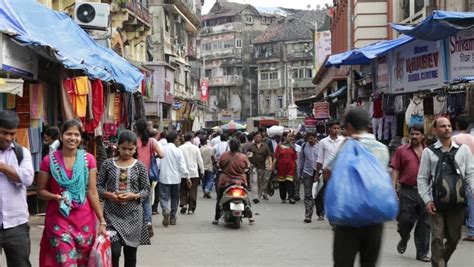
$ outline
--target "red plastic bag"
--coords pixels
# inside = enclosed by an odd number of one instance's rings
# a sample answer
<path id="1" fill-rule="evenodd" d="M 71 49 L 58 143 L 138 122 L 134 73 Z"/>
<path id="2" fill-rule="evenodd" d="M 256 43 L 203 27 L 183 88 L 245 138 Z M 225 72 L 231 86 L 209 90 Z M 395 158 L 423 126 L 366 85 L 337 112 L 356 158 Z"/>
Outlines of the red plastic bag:
<path id="1" fill-rule="evenodd" d="M 109 236 L 98 235 L 96 239 L 89 256 L 88 267 L 112 267 L 111 243 Z"/>

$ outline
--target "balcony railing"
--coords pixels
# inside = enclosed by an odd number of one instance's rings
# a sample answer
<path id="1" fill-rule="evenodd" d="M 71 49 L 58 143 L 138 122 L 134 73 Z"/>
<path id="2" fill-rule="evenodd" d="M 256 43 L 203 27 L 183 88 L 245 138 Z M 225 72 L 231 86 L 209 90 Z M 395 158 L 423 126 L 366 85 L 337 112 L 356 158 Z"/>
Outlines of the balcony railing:
<path id="1" fill-rule="evenodd" d="M 258 89 L 260 90 L 273 89 L 277 89 L 282 87 L 282 80 L 278 79 L 279 80 L 260 80 L 258 83 Z"/>
<path id="2" fill-rule="evenodd" d="M 228 49 L 214 50 L 206 51 L 202 51 L 202 55 L 207 59 L 221 58 L 232 57 L 238 57 L 240 58 L 242 53 L 241 49 L 234 48 L 230 48 Z"/>
<path id="3" fill-rule="evenodd" d="M 312 58 L 312 54 L 311 51 L 299 51 L 297 52 L 290 52 L 287 54 L 287 58 L 290 59 L 304 59 L 304 58 L 308 59 Z"/>
<path id="4" fill-rule="evenodd" d="M 224 75 L 224 76 L 212 78 L 209 81 L 209 86 L 238 86 L 242 85 L 242 77 L 237 75 Z"/>
<path id="5" fill-rule="evenodd" d="M 240 32 L 242 29 L 242 23 L 238 22 L 233 22 L 235 23 L 227 23 L 219 25 L 213 26 L 207 26 L 202 28 L 201 31 L 201 35 L 215 34 L 229 32 Z"/>
<path id="6" fill-rule="evenodd" d="M 151 23 L 151 16 L 146 6 L 144 6 L 140 0 L 116 0 L 116 1 L 122 8 L 126 8 L 148 24 Z"/>
<path id="7" fill-rule="evenodd" d="M 312 79 L 310 78 L 306 78 L 308 79 L 294 79 L 293 82 L 293 88 L 301 88 L 314 87 L 316 86 L 312 83 Z"/>

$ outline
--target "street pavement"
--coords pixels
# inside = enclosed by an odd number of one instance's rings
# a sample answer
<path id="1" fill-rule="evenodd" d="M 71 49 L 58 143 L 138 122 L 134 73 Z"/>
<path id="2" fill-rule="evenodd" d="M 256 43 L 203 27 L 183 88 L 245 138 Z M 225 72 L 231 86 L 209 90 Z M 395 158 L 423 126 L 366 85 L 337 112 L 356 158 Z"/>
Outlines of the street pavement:
<path id="1" fill-rule="evenodd" d="M 271 200 L 262 202 L 252 207 L 256 221 L 255 225 L 249 225 L 247 220 L 238 230 L 227 227 L 221 222 L 218 226 L 210 224 L 213 218 L 215 203 L 215 199 L 204 199 L 199 195 L 197 211 L 194 215 L 179 215 L 177 225 L 165 228 L 161 225 L 162 215 L 155 215 L 153 219 L 155 233 L 151 246 L 141 246 L 138 250 L 138 266 L 294 266 L 332 266 L 332 231 L 327 221 L 321 222 L 314 220 L 309 224 L 303 224 L 304 207 L 302 201 L 294 205 L 279 203 L 278 190 Z M 396 231 L 396 223 L 392 222 L 385 225 L 384 238 L 379 266 L 402 266 L 407 267 L 430 266 L 430 263 L 423 263 L 415 260 L 415 248 L 411 239 L 405 255 L 399 255 L 396 250 L 399 237 Z M 474 267 L 474 243 L 461 241 L 450 262 L 450 266 L 463 267 Z M 39 248 L 39 242 L 41 237 L 43 217 L 32 216 L 31 223 L 32 250 L 31 259 L 34 266 L 38 266 Z M 1 257 L 0 266 L 6 266 L 4 256 Z"/>

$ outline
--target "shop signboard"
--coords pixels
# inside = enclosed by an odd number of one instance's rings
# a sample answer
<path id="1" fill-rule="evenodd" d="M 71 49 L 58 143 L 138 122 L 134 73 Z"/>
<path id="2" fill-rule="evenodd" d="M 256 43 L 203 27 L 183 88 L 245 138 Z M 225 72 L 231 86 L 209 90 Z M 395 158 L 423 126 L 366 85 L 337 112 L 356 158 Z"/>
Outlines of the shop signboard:
<path id="1" fill-rule="evenodd" d="M 3 34 L 0 34 L 0 64 L 2 69 L 16 74 L 26 78 L 34 79 L 38 79 L 38 56 L 36 52 L 27 47 L 19 45 Z"/>
<path id="2" fill-rule="evenodd" d="M 200 86 L 200 100 L 203 102 L 207 102 L 209 97 L 209 91 L 208 89 L 209 85 L 209 81 L 206 79 L 202 80 L 201 79 Z"/>
<path id="3" fill-rule="evenodd" d="M 389 91 L 390 82 L 389 75 L 389 68 L 386 55 L 379 57 L 376 60 L 376 92 L 381 93 L 388 93 Z"/>
<path id="4" fill-rule="evenodd" d="M 326 119 L 330 117 L 329 103 L 327 102 L 315 102 L 313 108 L 313 112 L 314 118 L 319 119 Z"/>
<path id="5" fill-rule="evenodd" d="M 419 40 L 415 40 L 394 50 L 390 54 L 390 65 L 391 85 L 392 93 L 396 94 L 414 92 L 432 89 L 439 88 L 443 85 L 444 77 L 442 64 L 441 42 L 439 41 L 434 42 Z"/>
<path id="6" fill-rule="evenodd" d="M 474 29 L 459 31 L 455 36 L 450 36 L 448 39 L 448 47 L 449 63 L 450 67 L 449 71 L 450 79 L 452 79 L 469 76 L 474 76 Z"/>

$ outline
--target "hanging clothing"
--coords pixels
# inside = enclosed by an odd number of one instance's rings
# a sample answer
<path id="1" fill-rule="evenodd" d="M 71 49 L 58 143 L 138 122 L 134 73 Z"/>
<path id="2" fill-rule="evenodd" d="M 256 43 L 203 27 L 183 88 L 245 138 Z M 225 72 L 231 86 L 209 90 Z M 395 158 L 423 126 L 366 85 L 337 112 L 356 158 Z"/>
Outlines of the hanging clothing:
<path id="1" fill-rule="evenodd" d="M 383 109 L 383 97 L 384 96 L 380 95 L 378 97 L 373 100 L 373 118 L 381 118 L 384 116 Z"/>
<path id="2" fill-rule="evenodd" d="M 121 99 L 121 95 L 120 93 L 116 93 L 114 98 L 113 113 L 113 117 L 115 122 L 120 122 L 121 120 L 121 105 L 122 101 Z"/>
<path id="3" fill-rule="evenodd" d="M 405 114 L 405 120 L 406 124 L 410 125 L 410 123 L 412 115 L 421 116 L 423 115 L 423 99 L 418 96 L 415 95 L 410 101 L 410 103 L 407 108 Z"/>
<path id="4" fill-rule="evenodd" d="M 34 84 L 30 84 L 29 87 L 29 96 L 30 118 L 33 119 L 43 119 L 43 114 L 44 110 L 43 106 L 44 96 L 44 84 L 40 83 L 36 83 Z"/>
<path id="5" fill-rule="evenodd" d="M 77 116 L 81 118 L 85 118 L 87 114 L 87 96 L 90 90 L 89 87 L 89 80 L 87 76 L 81 76 L 83 77 L 78 77 L 74 78 L 74 82 L 76 87 L 75 98 L 75 112 Z"/>
<path id="6" fill-rule="evenodd" d="M 383 102 L 383 111 L 386 116 L 389 115 L 395 115 L 395 100 L 396 96 L 394 95 L 384 95 Z"/>
<path id="7" fill-rule="evenodd" d="M 383 134 L 383 140 L 390 140 L 397 136 L 397 124 L 396 117 L 392 115 L 390 116 L 386 116 L 384 117 Z"/>
<path id="8" fill-rule="evenodd" d="M 374 135 L 376 135 L 377 140 L 381 140 L 382 139 L 383 127 L 383 118 L 372 118 L 372 131 Z"/>
<path id="9" fill-rule="evenodd" d="M 28 128 L 28 134 L 30 147 L 30 151 L 32 158 L 33 167 L 35 171 L 39 171 L 40 165 L 42 158 L 42 150 L 43 144 L 41 136 L 41 128 L 30 128 L 32 127 Z"/>
<path id="10" fill-rule="evenodd" d="M 17 131 L 17 140 L 16 142 L 22 146 L 28 149 L 30 149 L 30 144 L 28 132 L 28 128 L 18 128 Z"/>
<path id="11" fill-rule="evenodd" d="M 465 109 L 466 105 L 465 101 L 466 99 L 466 93 L 456 93 L 452 94 L 449 94 L 447 104 L 448 102 L 448 112 L 451 118 L 455 118 L 459 115 L 465 113 Z"/>
<path id="12" fill-rule="evenodd" d="M 114 120 L 114 113 L 115 97 L 115 93 L 108 93 L 107 98 L 107 121 L 113 122 Z"/>
<path id="13" fill-rule="evenodd" d="M 74 99 L 75 93 L 75 86 L 73 80 L 69 79 L 64 79 L 64 80 L 60 89 L 60 94 L 61 100 L 60 98 L 63 118 L 66 120 L 74 119 L 77 118 L 77 117 L 74 111 L 75 109 L 74 105 L 75 103 Z"/>
<path id="14" fill-rule="evenodd" d="M 4 94 L 4 100 L 5 106 L 4 108 L 8 110 L 12 110 L 16 108 L 16 95 L 10 94 Z"/>
<path id="15" fill-rule="evenodd" d="M 447 99 L 446 95 L 438 95 L 433 98 L 433 113 L 434 115 L 445 114 L 447 113 Z"/>
<path id="16" fill-rule="evenodd" d="M 433 97 L 431 96 L 425 96 L 423 99 L 423 113 L 426 115 L 433 115 L 434 113 L 434 105 Z"/>
<path id="17" fill-rule="evenodd" d="M 145 109 L 143 100 L 143 96 L 139 93 L 135 93 L 133 94 L 135 105 L 135 110 L 136 112 L 134 118 L 135 120 L 146 117 L 145 116 Z"/>
<path id="18" fill-rule="evenodd" d="M 85 131 L 92 134 L 99 125 L 101 121 L 104 110 L 104 91 L 103 87 L 102 82 L 98 80 L 93 80 L 95 81 L 91 81 L 91 101 L 92 101 L 90 106 L 92 109 L 92 119 L 88 119 L 86 122 Z"/>

